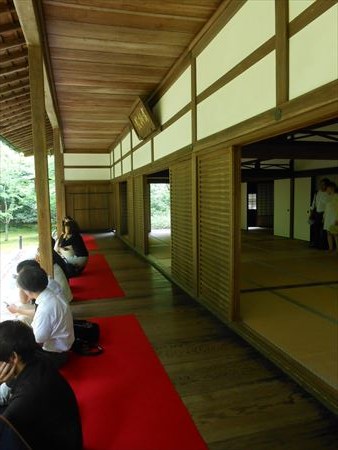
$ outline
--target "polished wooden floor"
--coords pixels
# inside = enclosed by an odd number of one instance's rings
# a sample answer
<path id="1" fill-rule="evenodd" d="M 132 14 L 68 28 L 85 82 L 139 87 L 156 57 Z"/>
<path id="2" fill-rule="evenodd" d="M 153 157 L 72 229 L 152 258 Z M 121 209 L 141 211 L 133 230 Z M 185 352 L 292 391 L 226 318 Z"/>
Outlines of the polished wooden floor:
<path id="1" fill-rule="evenodd" d="M 97 236 L 100 252 L 104 253 L 113 271 L 126 295 L 125 299 L 101 300 L 72 305 L 74 315 L 78 317 L 103 316 L 130 314 L 136 315 L 162 363 L 205 440 L 211 450 L 297 450 L 335 449 L 338 437 L 338 421 L 331 413 L 277 368 L 169 281 L 147 262 L 136 255 L 121 242 L 111 234 Z"/>

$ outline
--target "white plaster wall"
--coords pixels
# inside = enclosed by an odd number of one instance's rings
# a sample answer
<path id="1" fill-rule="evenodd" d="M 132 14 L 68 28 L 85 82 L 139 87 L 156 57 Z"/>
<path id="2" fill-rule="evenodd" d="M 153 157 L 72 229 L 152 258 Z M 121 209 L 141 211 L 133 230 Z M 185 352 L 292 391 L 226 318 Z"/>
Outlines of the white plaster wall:
<path id="1" fill-rule="evenodd" d="M 127 153 L 131 150 L 131 140 L 130 133 L 128 133 L 122 141 L 121 143 L 122 149 L 122 155 L 126 154 Z"/>
<path id="2" fill-rule="evenodd" d="M 114 152 L 114 160 L 115 162 L 119 160 L 121 157 L 121 148 L 120 143 L 115 147 Z"/>
<path id="3" fill-rule="evenodd" d="M 161 158 L 175 151 L 188 145 L 192 143 L 191 126 L 191 112 L 188 112 L 177 121 L 154 138 L 154 159 L 156 160 Z"/>
<path id="4" fill-rule="evenodd" d="M 100 168 L 72 169 L 68 169 L 66 167 L 64 173 L 65 177 L 65 181 L 92 180 L 110 180 L 110 167 L 105 168 Z"/>
<path id="5" fill-rule="evenodd" d="M 133 153 L 133 168 L 134 170 L 152 162 L 151 147 L 151 141 L 148 141 L 148 142 L 134 152 Z"/>
<path id="6" fill-rule="evenodd" d="M 90 154 L 84 153 L 86 154 L 78 153 L 74 154 L 68 153 L 70 154 L 64 153 L 64 165 L 67 166 L 110 166 L 110 154 Z"/>
<path id="7" fill-rule="evenodd" d="M 131 157 L 130 155 L 128 156 L 122 160 L 122 166 L 123 174 L 129 173 L 131 170 Z"/>
<path id="8" fill-rule="evenodd" d="M 122 171 L 121 162 L 117 162 L 119 163 L 115 164 L 114 168 L 115 172 L 115 178 L 118 177 L 122 174 Z"/>
<path id="9" fill-rule="evenodd" d="M 275 52 L 273 51 L 263 59 L 226 85 L 217 91 L 198 105 L 197 110 L 197 131 L 198 139 L 200 139 L 239 123 L 276 106 L 275 66 Z"/>
<path id="10" fill-rule="evenodd" d="M 132 131 L 132 145 L 133 149 L 135 147 L 142 142 L 138 137 L 135 131 L 134 130 L 133 128 Z"/>
<path id="11" fill-rule="evenodd" d="M 290 41 L 290 100 L 323 85 L 337 79 L 338 75 L 338 5 L 336 4 L 325 13 L 291 38 Z"/>
<path id="12" fill-rule="evenodd" d="M 114 169 L 112 166 L 110 170 L 110 175 L 111 179 L 112 179 L 116 178 L 114 176 Z"/>
<path id="13" fill-rule="evenodd" d="M 161 98 L 153 108 L 153 112 L 156 118 L 161 125 L 167 121 L 191 101 L 191 67 L 189 66 L 175 82 L 170 88 Z"/>
<path id="14" fill-rule="evenodd" d="M 289 0 L 289 21 L 291 21 L 306 9 L 313 4 L 315 0 Z"/>
<path id="15" fill-rule="evenodd" d="M 225 26 L 197 58 L 197 93 L 200 93 L 250 54 L 275 34 L 275 2 L 272 0 L 250 0 L 245 3 L 237 13 Z"/>

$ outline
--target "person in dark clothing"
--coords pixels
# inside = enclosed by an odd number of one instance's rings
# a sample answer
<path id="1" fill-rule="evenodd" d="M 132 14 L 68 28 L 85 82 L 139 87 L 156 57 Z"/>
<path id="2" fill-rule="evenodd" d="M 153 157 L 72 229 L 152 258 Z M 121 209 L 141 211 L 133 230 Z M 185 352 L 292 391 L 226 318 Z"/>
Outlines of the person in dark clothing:
<path id="1" fill-rule="evenodd" d="M 64 231 L 61 235 L 57 241 L 54 249 L 64 258 L 65 258 L 68 264 L 73 266 L 75 274 L 81 273 L 87 263 L 88 259 L 88 251 L 86 247 L 77 224 L 74 220 L 69 220 L 64 222 Z"/>
<path id="2" fill-rule="evenodd" d="M 78 406 L 74 393 L 67 382 L 38 348 L 31 328 L 20 321 L 5 321 L 0 324 L 0 383 L 6 383 L 10 387 L 7 401 L 2 400 L 3 404 L 0 408 L 0 412 L 4 418 L 8 420 L 33 450 L 81 450 L 83 446 L 81 423 Z M 0 443 L 2 437 L 0 433 Z"/>

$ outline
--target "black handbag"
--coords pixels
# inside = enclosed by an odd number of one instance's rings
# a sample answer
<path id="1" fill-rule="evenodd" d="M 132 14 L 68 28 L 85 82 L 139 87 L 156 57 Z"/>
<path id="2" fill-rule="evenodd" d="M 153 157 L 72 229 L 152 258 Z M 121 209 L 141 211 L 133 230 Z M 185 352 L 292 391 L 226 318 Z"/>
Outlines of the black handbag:
<path id="1" fill-rule="evenodd" d="M 99 324 L 85 320 L 74 320 L 74 330 L 75 340 L 73 344 L 72 349 L 74 352 L 84 356 L 95 356 L 100 354 L 103 352 L 103 348 L 99 345 L 100 331 Z"/>

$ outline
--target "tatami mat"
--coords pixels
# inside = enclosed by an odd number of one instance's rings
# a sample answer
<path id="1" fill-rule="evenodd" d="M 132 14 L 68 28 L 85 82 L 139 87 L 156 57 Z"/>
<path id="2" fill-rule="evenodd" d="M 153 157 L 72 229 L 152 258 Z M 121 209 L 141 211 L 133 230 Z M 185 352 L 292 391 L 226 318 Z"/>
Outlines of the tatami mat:
<path id="1" fill-rule="evenodd" d="M 241 316 L 247 325 L 287 353 L 333 387 L 338 388 L 338 328 L 336 324 L 287 301 L 276 294 L 277 293 L 267 292 L 261 292 L 241 293 Z"/>

